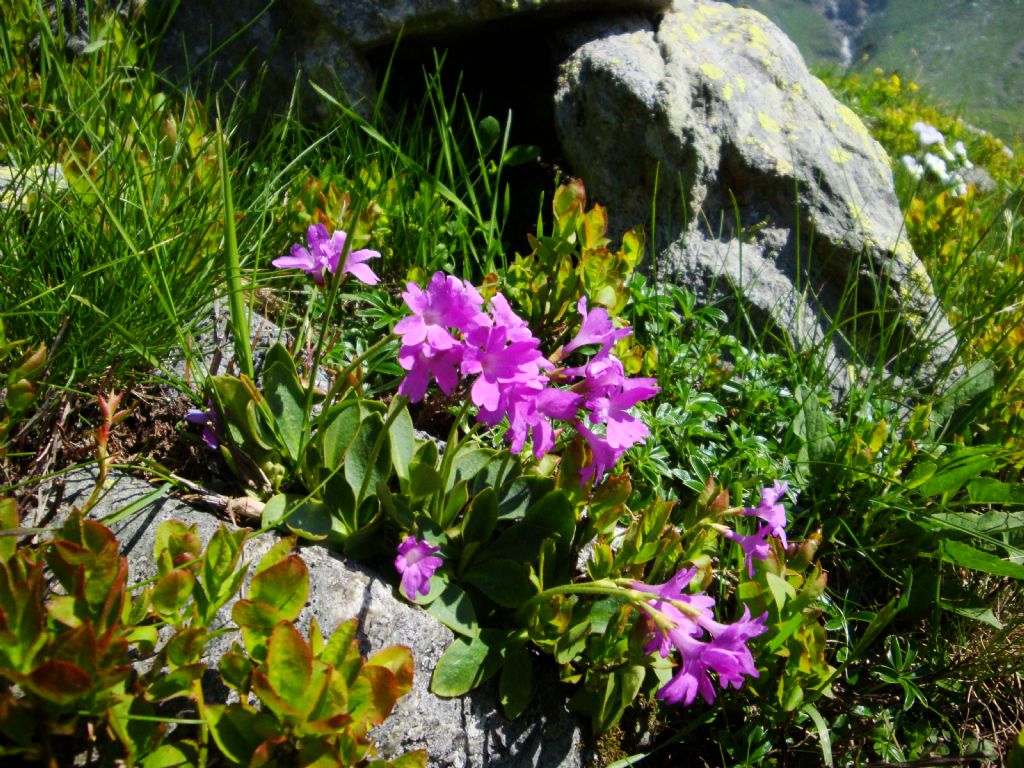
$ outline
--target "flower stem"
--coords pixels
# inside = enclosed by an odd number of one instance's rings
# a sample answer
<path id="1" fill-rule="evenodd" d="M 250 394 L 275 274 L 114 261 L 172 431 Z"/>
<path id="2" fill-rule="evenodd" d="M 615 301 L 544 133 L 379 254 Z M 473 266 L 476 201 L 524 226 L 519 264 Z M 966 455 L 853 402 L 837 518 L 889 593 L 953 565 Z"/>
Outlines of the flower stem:
<path id="1" fill-rule="evenodd" d="M 398 336 L 392 332 L 375 343 L 360 354 L 355 356 L 351 361 L 336 377 L 334 382 L 325 399 L 324 403 L 329 404 L 336 398 L 347 390 L 347 380 L 349 375 L 364 361 Z"/>

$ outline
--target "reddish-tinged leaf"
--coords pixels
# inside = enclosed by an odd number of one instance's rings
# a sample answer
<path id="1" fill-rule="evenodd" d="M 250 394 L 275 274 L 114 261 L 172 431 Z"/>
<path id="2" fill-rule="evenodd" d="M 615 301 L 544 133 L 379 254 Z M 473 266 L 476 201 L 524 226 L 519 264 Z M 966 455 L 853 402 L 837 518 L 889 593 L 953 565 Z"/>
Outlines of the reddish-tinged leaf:
<path id="1" fill-rule="evenodd" d="M 203 579 L 208 591 L 211 595 L 216 593 L 217 586 L 227 581 L 241 559 L 242 545 L 247 535 L 245 531 L 234 532 L 222 525 L 212 537 L 207 547 L 204 560 Z"/>
<path id="2" fill-rule="evenodd" d="M 328 741 L 321 739 L 305 741 L 300 749 L 297 763 L 305 768 L 333 768 L 344 764 L 339 753 Z"/>
<path id="3" fill-rule="evenodd" d="M 268 650 L 265 668 L 268 682 L 275 692 L 290 705 L 304 714 L 313 708 L 306 709 L 303 705 L 305 693 L 310 684 L 312 672 L 312 655 L 306 642 L 290 622 L 281 622 L 274 629 L 268 642 Z"/>
<path id="4" fill-rule="evenodd" d="M 240 765 L 248 765 L 254 753 L 264 739 L 258 727 L 259 714 L 235 705 L 228 707 L 221 705 L 207 705 L 205 708 L 206 718 L 215 741 L 220 750 L 234 763 Z"/>
<path id="5" fill-rule="evenodd" d="M 358 672 L 362 665 L 362 660 L 359 653 L 356 635 L 358 628 L 358 620 L 352 619 L 343 623 L 337 627 L 329 640 L 320 657 L 324 661 L 332 665 L 339 670 L 348 686 L 354 684 Z"/>
<path id="6" fill-rule="evenodd" d="M 157 531 L 154 547 L 154 559 L 158 565 L 159 574 L 163 575 L 175 567 L 187 562 L 196 560 L 202 551 L 202 543 L 196 532 L 196 527 L 187 525 L 177 520 L 171 520 L 162 522 Z"/>
<path id="7" fill-rule="evenodd" d="M 0 529 L 11 529 L 18 528 L 20 524 L 16 502 L 10 498 L 2 498 L 0 502 Z M 0 536 L 0 562 L 5 562 L 14 556 L 17 549 L 17 537 L 11 536 Z"/>
<path id="8" fill-rule="evenodd" d="M 426 750 L 418 750 L 416 751 L 407 753 L 386 764 L 392 768 L 427 768 L 428 754 Z"/>
<path id="9" fill-rule="evenodd" d="M 251 683 L 251 676 L 254 666 L 246 655 L 235 649 L 222 656 L 218 668 L 224 682 L 231 687 L 239 691 L 247 691 Z"/>
<path id="10" fill-rule="evenodd" d="M 300 714 L 298 709 L 282 698 L 272 687 L 267 676 L 259 669 L 254 669 L 252 675 L 252 690 L 268 710 L 279 720 L 290 726 L 294 726 L 300 722 Z"/>
<path id="11" fill-rule="evenodd" d="M 403 646 L 393 646 L 384 649 L 375 654 L 367 660 L 366 664 L 383 667 L 391 671 L 395 676 L 399 698 L 410 691 L 412 687 L 414 668 L 414 661 L 410 648 Z"/>
<path id="12" fill-rule="evenodd" d="M 293 536 L 283 538 L 276 542 L 266 554 L 261 559 L 255 570 L 255 575 L 257 575 L 291 555 L 295 549 L 297 539 Z"/>
<path id="13" fill-rule="evenodd" d="M 399 697 L 397 682 L 393 673 L 384 667 L 376 666 L 365 666 L 360 674 L 359 678 L 349 691 L 351 712 L 354 723 L 352 733 L 363 735 L 369 727 L 379 725 L 388 717 Z"/>
<path id="14" fill-rule="evenodd" d="M 110 552 L 118 553 L 119 549 L 119 544 L 115 535 L 108 527 L 95 520 L 85 519 L 82 524 L 82 542 L 92 553 L 108 556 Z"/>
<path id="15" fill-rule="evenodd" d="M 181 610 L 191 597 L 196 580 L 195 576 L 189 571 L 181 569 L 176 569 L 161 577 L 154 587 L 151 598 L 152 606 L 161 619 L 175 624 Z"/>
<path id="16" fill-rule="evenodd" d="M 300 557 L 292 555 L 263 570 L 252 579 L 248 594 L 249 598 L 267 603 L 275 607 L 287 620 L 293 620 L 298 617 L 308 598 L 309 584 L 308 569 Z"/>
<path id="17" fill-rule="evenodd" d="M 70 662 L 59 660 L 49 660 L 41 665 L 24 680 L 25 687 L 41 697 L 61 705 L 70 704 L 90 690 L 92 682 L 88 674 L 79 666 Z"/>
<path id="18" fill-rule="evenodd" d="M 180 667 L 160 676 L 148 689 L 147 694 L 152 701 L 159 701 L 179 696 L 191 696 L 193 685 L 202 675 L 206 669 L 206 664 L 197 663 Z"/>
<path id="19" fill-rule="evenodd" d="M 199 660 L 202 654 L 209 636 L 205 627 L 191 626 L 178 632 L 166 645 L 168 662 L 176 666 L 188 665 Z"/>

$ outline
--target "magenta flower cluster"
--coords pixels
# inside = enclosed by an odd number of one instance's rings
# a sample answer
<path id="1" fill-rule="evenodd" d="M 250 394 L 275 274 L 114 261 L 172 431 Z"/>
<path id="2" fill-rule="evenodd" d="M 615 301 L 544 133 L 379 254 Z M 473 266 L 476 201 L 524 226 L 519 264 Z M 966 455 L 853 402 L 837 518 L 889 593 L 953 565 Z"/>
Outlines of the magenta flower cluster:
<path id="1" fill-rule="evenodd" d="M 341 257 L 345 252 L 347 233 L 339 229 L 329 234 L 324 224 L 317 224 L 309 227 L 307 231 L 307 243 L 305 247 L 300 244 L 292 245 L 290 255 L 280 257 L 272 261 L 273 266 L 283 269 L 302 269 L 311 276 L 319 286 L 325 283 L 325 274 L 338 274 Z M 358 280 L 368 285 L 376 285 L 380 278 L 364 263 L 370 259 L 380 258 L 381 253 L 368 249 L 361 249 L 349 253 L 340 269 L 341 274 L 350 274 Z"/>
<path id="2" fill-rule="evenodd" d="M 752 619 L 746 605 L 741 619 L 728 625 L 714 620 L 713 608 L 716 600 L 704 594 L 690 594 L 685 592 L 697 569 L 680 571 L 666 583 L 659 585 L 633 584 L 634 589 L 654 595 L 646 604 L 650 617 L 651 632 L 645 650 L 668 658 L 674 648 L 679 653 L 680 665 L 670 681 L 658 691 L 657 697 L 670 704 L 682 703 L 685 707 L 692 704 L 698 693 L 710 705 L 715 699 L 717 693 L 710 673 L 714 672 L 722 690 L 730 686 L 738 690 L 748 677 L 757 678 L 759 674 L 746 642 L 766 631 L 767 613 Z"/>
<path id="3" fill-rule="evenodd" d="M 583 324 L 574 338 L 548 358 L 540 350 L 540 342 L 499 292 L 487 304 L 471 284 L 437 271 L 425 289 L 411 282 L 402 296 L 411 313 L 396 324 L 395 332 L 401 336 L 400 366 L 408 372 L 397 391 L 414 402 L 421 400 L 432 380 L 449 396 L 465 378 L 471 378 L 470 399 L 478 407 L 477 420 L 490 427 L 509 420 L 505 436 L 513 453 L 519 453 L 530 438 L 535 457 L 539 459 L 552 449 L 563 422 L 576 430 L 589 444 L 594 459 L 581 473 L 581 482 L 601 480 L 628 448 L 646 439 L 649 429 L 628 410 L 660 391 L 653 378 L 627 378 L 620 360 L 611 351 L 616 341 L 630 334 L 631 328 L 615 328 L 605 308 L 588 309 L 585 296 L 577 303 Z M 559 363 L 581 347 L 599 348 L 588 361 L 576 367 L 559 367 Z"/>
<path id="4" fill-rule="evenodd" d="M 749 575 L 754 576 L 753 559 L 763 560 L 767 558 L 770 547 L 768 537 L 777 537 L 785 548 L 788 544 L 785 529 L 787 522 L 785 510 L 780 500 L 788 490 L 788 483 L 776 480 L 771 487 L 766 487 L 762 489 L 758 507 L 744 509 L 743 515 L 757 517 L 763 523 L 755 534 L 743 535 L 731 530 L 725 532 L 726 538 L 739 544 L 744 552 Z"/>

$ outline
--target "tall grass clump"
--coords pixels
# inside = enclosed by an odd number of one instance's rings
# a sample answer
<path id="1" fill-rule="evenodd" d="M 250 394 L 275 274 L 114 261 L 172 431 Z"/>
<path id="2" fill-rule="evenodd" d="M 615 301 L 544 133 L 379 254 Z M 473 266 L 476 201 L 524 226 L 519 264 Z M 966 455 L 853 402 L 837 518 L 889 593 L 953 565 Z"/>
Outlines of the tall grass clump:
<path id="1" fill-rule="evenodd" d="M 115 14 L 93 14 L 92 42 L 74 59 L 66 55 L 63 27 L 51 24 L 38 4 L 19 0 L 6 13 L 1 55 L 6 63 L 3 87 L 8 95 L 0 119 L 0 161 L 11 181 L 0 212 L 0 286 L 3 318 L 11 336 L 51 343 L 50 382 L 60 386 L 78 386 L 118 369 L 117 378 L 134 368 L 157 365 L 170 349 L 184 345 L 183 331 L 210 297 L 217 278 L 214 254 L 220 238 L 216 161 L 203 107 L 194 100 L 171 96 L 149 67 L 149 50 L 132 25 Z"/>

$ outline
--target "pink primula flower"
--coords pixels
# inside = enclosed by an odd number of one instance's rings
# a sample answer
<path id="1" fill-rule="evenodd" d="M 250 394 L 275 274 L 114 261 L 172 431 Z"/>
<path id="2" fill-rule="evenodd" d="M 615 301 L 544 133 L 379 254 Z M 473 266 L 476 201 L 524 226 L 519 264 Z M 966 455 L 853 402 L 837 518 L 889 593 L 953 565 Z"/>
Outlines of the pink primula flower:
<path id="1" fill-rule="evenodd" d="M 415 600 L 418 595 L 426 596 L 430 591 L 429 582 L 435 572 L 443 563 L 442 559 L 435 554 L 440 550 L 439 546 L 431 546 L 425 541 L 420 541 L 410 534 L 397 547 L 398 554 L 395 560 L 395 566 L 401 577 L 401 591 L 409 600 Z"/>
<path id="2" fill-rule="evenodd" d="M 453 276 L 446 276 L 441 271 L 434 273 L 425 291 L 413 282 L 407 283 L 407 291 L 403 293 L 403 299 L 412 313 L 398 322 L 393 330 L 402 337 L 402 345 L 408 347 L 425 343 L 435 350 L 449 349 L 460 344 L 448 329 L 456 329 L 464 334 L 481 327 L 490 326 L 490 319 L 482 312 L 483 300 L 475 288 Z"/>
<path id="3" fill-rule="evenodd" d="M 623 379 L 619 391 L 610 392 L 607 396 L 594 398 L 588 402 L 591 408 L 591 423 L 606 423 L 606 440 L 614 448 L 626 449 L 645 440 L 650 431 L 643 422 L 629 414 L 627 410 L 639 402 L 655 396 L 660 390 L 654 378 Z"/>
<path id="4" fill-rule="evenodd" d="M 759 677 L 758 671 L 746 642 L 766 631 L 767 613 L 753 620 L 746 605 L 742 618 L 731 624 L 716 622 L 713 616 L 714 599 L 702 594 L 689 594 L 684 591 L 697 571 L 693 568 L 679 572 L 664 585 L 633 584 L 633 588 L 656 596 L 647 604 L 660 615 L 660 624 L 651 620 L 651 638 L 644 649 L 649 653 L 659 652 L 662 657 L 668 657 L 674 648 L 680 655 L 680 665 L 675 675 L 659 690 L 657 697 L 671 704 L 681 703 L 685 706 L 692 704 L 698 694 L 710 705 L 717 695 L 710 673 L 714 671 L 721 687 L 741 687 L 746 677 Z M 692 615 L 676 606 L 682 602 L 694 609 Z"/>
<path id="5" fill-rule="evenodd" d="M 600 306 L 588 312 L 586 296 L 579 299 L 577 308 L 583 319 L 580 330 L 572 340 L 561 349 L 561 358 L 568 357 L 572 352 L 581 347 L 592 345 L 601 345 L 599 355 L 608 353 L 615 342 L 630 335 L 631 331 L 630 327 L 615 329 L 607 310 Z"/>
<path id="6" fill-rule="evenodd" d="M 764 487 L 761 492 L 759 505 L 755 508 L 746 508 L 742 513 L 747 516 L 757 517 L 764 522 L 755 534 L 745 535 L 730 530 L 723 532 L 726 538 L 740 545 L 744 553 L 749 576 L 753 578 L 754 572 L 753 560 L 765 560 L 770 552 L 769 536 L 778 538 L 784 547 L 788 545 L 785 529 L 787 522 L 785 509 L 780 501 L 788 490 L 788 484 L 775 480 L 772 487 Z"/>
<path id="7" fill-rule="evenodd" d="M 439 387 L 448 397 L 454 393 L 459 381 L 458 369 L 462 359 L 463 348 L 457 346 L 449 349 L 436 350 L 424 344 L 400 348 L 399 365 L 408 372 L 399 385 L 398 394 L 406 397 L 413 403 L 422 400 L 432 378 L 436 381 Z"/>
<path id="8" fill-rule="evenodd" d="M 347 233 L 341 230 L 329 234 L 324 224 L 317 224 L 309 227 L 307 231 L 307 247 L 297 244 L 292 246 L 290 255 L 277 258 L 271 263 L 276 267 L 284 269 L 301 269 L 310 274 L 318 285 L 323 285 L 325 281 L 325 274 L 335 274 L 338 270 L 341 254 L 345 251 Z M 349 253 L 341 270 L 342 274 L 349 273 L 365 284 L 376 285 L 380 280 L 365 263 L 369 259 L 380 258 L 380 253 L 369 249 L 362 249 Z"/>
<path id="9" fill-rule="evenodd" d="M 489 411 L 497 410 L 503 388 L 514 383 L 527 381 L 538 376 L 542 357 L 537 348 L 539 341 L 535 339 L 508 344 L 507 329 L 502 326 L 478 329 L 467 335 L 467 345 L 461 365 L 461 372 L 465 375 L 478 375 L 471 388 L 471 397 L 474 404 Z"/>

